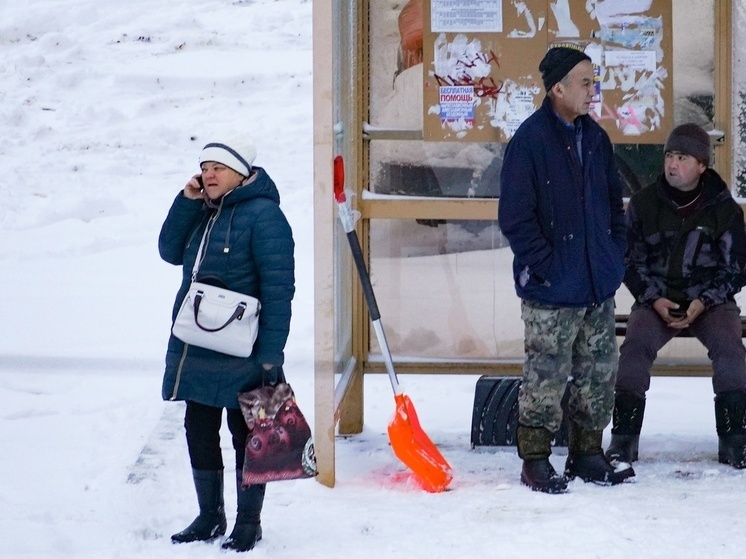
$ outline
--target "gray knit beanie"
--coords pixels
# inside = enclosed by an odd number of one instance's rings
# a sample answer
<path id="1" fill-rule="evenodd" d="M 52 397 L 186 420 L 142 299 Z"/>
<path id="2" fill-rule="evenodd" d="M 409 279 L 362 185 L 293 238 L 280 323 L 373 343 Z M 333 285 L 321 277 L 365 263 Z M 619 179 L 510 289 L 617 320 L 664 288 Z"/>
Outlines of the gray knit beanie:
<path id="1" fill-rule="evenodd" d="M 711 148 L 709 136 L 703 128 L 693 123 L 687 123 L 674 128 L 669 135 L 664 147 L 664 152 L 677 152 L 692 156 L 701 161 L 705 166 L 709 166 L 710 162 Z"/>

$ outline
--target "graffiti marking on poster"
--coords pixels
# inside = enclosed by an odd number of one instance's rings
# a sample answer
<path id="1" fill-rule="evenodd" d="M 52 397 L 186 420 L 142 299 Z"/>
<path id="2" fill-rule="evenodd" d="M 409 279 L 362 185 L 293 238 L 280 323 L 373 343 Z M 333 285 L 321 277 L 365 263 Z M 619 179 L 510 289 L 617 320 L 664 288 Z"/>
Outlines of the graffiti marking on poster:
<path id="1" fill-rule="evenodd" d="M 475 33 L 484 32 L 501 33 L 503 25 L 502 8 L 502 2 L 496 2 L 492 0 L 432 0 L 431 9 L 431 32 L 468 32 Z"/>
<path id="2" fill-rule="evenodd" d="M 428 110 L 428 114 L 439 114 L 441 128 L 452 131 L 460 138 L 465 136 L 466 132 L 474 127 L 477 108 L 500 94 L 502 83 L 495 80 L 491 75 L 493 64 L 498 65 L 498 60 L 494 52 L 484 52 L 481 43 L 478 39 L 468 40 L 465 34 L 457 34 L 450 43 L 442 32 L 434 43 L 434 71 L 431 75 L 438 85 L 439 100 L 437 105 L 431 105 Z"/>

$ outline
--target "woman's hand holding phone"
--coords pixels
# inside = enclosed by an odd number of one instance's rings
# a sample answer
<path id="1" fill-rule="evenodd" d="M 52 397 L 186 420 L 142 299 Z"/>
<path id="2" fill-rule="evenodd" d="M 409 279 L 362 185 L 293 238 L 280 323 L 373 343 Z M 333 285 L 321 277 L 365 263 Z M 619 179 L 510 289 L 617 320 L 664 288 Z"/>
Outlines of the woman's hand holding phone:
<path id="1" fill-rule="evenodd" d="M 183 191 L 184 196 L 189 199 L 194 200 L 199 200 L 203 199 L 203 185 L 202 181 L 201 174 L 195 174 L 187 183 Z"/>

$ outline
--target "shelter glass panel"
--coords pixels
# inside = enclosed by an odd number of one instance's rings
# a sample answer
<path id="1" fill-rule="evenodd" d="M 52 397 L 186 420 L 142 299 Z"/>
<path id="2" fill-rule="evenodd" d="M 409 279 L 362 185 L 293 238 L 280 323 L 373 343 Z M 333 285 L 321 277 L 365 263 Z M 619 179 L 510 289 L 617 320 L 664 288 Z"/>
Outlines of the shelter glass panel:
<path id="1" fill-rule="evenodd" d="M 428 359 L 520 359 L 523 355 L 523 326 L 520 316 L 520 303 L 514 292 L 512 274 L 512 253 L 502 240 L 495 221 L 453 221 L 434 223 L 415 220 L 373 220 L 370 227 L 371 245 L 370 265 L 372 279 L 390 350 L 397 357 Z M 371 336 L 371 353 L 381 353 L 374 336 Z"/>

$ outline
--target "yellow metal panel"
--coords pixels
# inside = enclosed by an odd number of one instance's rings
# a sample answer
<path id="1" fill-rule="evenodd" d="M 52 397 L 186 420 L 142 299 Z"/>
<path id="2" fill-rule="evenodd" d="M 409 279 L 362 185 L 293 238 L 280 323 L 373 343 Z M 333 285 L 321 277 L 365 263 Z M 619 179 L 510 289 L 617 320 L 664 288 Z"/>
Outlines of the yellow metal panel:
<path id="1" fill-rule="evenodd" d="M 415 374 L 482 375 L 517 376 L 522 376 L 523 362 L 512 361 L 472 362 L 462 362 L 456 361 L 448 362 L 408 361 L 393 363 L 398 374 Z M 708 377 L 712 375 L 712 365 L 708 362 L 679 362 L 660 360 L 654 364 L 651 370 L 651 376 Z M 366 374 L 386 374 L 383 362 L 379 360 L 371 360 L 365 364 L 364 370 Z"/>
<path id="2" fill-rule="evenodd" d="M 733 30 L 733 9 L 732 0 L 715 0 L 715 67 L 714 128 L 725 131 L 725 139 L 724 144 L 718 145 L 714 151 L 714 167 L 732 188 L 736 182 L 732 173 L 732 161 L 735 143 L 735 130 L 733 126 L 732 108 Z"/>
<path id="3" fill-rule="evenodd" d="M 359 208 L 364 219 L 448 219 L 471 220 L 497 220 L 498 201 L 494 199 L 430 199 L 426 198 L 406 199 L 399 198 L 385 199 L 362 199 Z"/>
<path id="4" fill-rule="evenodd" d="M 333 259 L 334 211 L 332 175 L 333 139 L 333 67 L 332 0 L 313 0 L 313 45 L 314 151 L 314 278 L 314 306 L 315 310 L 314 327 L 315 346 L 314 381 L 315 407 L 314 437 L 315 449 L 319 473 L 317 481 L 332 488 L 335 481 L 334 363 L 334 294 Z"/>

